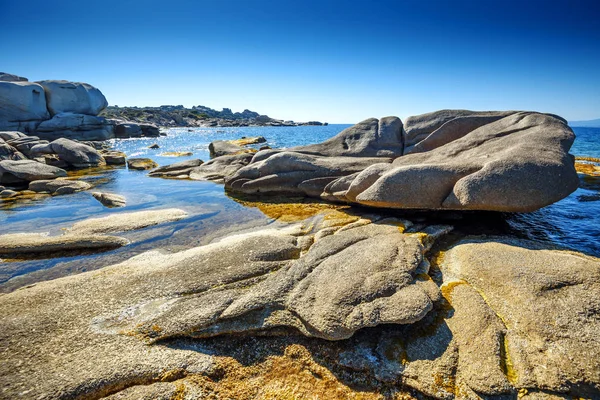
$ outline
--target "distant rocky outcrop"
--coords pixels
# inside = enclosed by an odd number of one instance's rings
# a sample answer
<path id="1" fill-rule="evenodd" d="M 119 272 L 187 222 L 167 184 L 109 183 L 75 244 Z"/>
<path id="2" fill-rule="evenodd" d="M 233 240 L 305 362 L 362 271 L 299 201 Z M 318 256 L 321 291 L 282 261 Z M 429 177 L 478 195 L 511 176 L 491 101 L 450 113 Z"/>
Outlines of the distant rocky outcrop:
<path id="1" fill-rule="evenodd" d="M 201 105 L 186 109 L 183 105 L 164 105 L 157 107 L 130 107 L 108 106 L 100 115 L 110 119 L 119 119 L 131 121 L 140 124 L 148 123 L 166 127 L 186 126 L 191 127 L 227 127 L 250 126 L 289 126 L 312 125 L 328 125 L 317 121 L 302 123 L 275 119 L 246 109 L 242 112 L 233 112 L 228 108 L 218 111 Z"/>
<path id="2" fill-rule="evenodd" d="M 45 80 L 37 82 L 30 82 L 25 78 L 10 74 L 0 73 L 0 130 L 19 131 L 47 140 L 66 138 L 80 140 L 105 140 L 117 137 L 121 138 L 151 136 L 159 136 L 158 127 L 150 123 L 138 124 L 120 119 L 108 119 L 97 115 L 108 106 L 107 100 L 100 90 L 89 84 L 62 80 Z"/>
<path id="3" fill-rule="evenodd" d="M 568 152 L 575 136 L 563 119 L 557 116 L 532 112 L 475 112 L 464 110 L 444 110 L 436 112 L 408 118 L 405 124 L 397 118 L 369 119 L 343 131 L 335 137 L 320 144 L 296 147 L 283 150 L 266 150 L 256 153 L 250 163 L 225 178 L 227 188 L 235 192 L 252 193 L 291 193 L 338 202 L 353 203 L 384 208 L 482 210 L 513 212 L 529 212 L 553 203 L 567 196 L 579 186 L 573 158 Z"/>

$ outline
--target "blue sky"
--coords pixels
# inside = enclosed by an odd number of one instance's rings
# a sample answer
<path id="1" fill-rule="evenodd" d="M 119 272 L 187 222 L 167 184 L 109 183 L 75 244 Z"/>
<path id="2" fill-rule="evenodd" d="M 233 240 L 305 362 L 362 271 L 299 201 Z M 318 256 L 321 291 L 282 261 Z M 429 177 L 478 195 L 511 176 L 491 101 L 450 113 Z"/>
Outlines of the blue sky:
<path id="1" fill-rule="evenodd" d="M 525 109 L 556 113 L 570 120 L 600 118 L 600 1 L 485 0 L 419 1 L 250 1 L 181 1 L 140 1 L 4 0 L 0 17 L 0 70 L 25 76 L 31 80 L 60 79 L 89 82 L 102 90 L 111 105 L 204 105 L 219 109 L 227 106 L 237 112 L 247 108 L 283 119 L 353 123 L 372 116 L 398 115 L 402 118 L 443 108 L 494 109 Z"/>

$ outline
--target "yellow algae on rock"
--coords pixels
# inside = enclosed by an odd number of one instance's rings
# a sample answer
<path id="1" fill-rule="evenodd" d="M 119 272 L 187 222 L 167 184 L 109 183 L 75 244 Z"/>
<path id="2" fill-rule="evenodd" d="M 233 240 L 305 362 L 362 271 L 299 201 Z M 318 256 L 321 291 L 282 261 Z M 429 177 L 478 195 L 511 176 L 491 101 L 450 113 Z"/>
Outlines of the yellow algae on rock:
<path id="1" fill-rule="evenodd" d="M 160 154 L 161 156 L 170 157 L 178 157 L 191 156 L 194 154 L 191 152 L 164 152 Z"/>
<path id="2" fill-rule="evenodd" d="M 582 163 L 576 162 L 575 164 L 575 168 L 578 173 L 580 173 L 592 176 L 600 176 L 600 166 L 595 165 L 590 163 Z"/>
<path id="3" fill-rule="evenodd" d="M 232 198 L 237 202 L 247 207 L 256 208 L 268 217 L 283 222 L 296 222 L 301 221 L 319 214 L 324 214 L 326 219 L 329 220 L 328 226 L 334 226 L 343 225 L 358 220 L 359 217 L 348 214 L 342 210 L 348 210 L 351 206 L 343 205 L 345 206 L 315 201 L 305 201 L 301 199 L 297 201 L 291 201 L 284 198 L 278 198 L 260 199 L 264 201 L 245 200 L 238 198 Z"/>
<path id="4" fill-rule="evenodd" d="M 265 143 L 266 141 L 265 137 L 260 136 L 259 137 L 255 137 L 243 138 L 235 140 L 230 140 L 227 142 L 240 146 L 244 146 L 254 144 Z"/>

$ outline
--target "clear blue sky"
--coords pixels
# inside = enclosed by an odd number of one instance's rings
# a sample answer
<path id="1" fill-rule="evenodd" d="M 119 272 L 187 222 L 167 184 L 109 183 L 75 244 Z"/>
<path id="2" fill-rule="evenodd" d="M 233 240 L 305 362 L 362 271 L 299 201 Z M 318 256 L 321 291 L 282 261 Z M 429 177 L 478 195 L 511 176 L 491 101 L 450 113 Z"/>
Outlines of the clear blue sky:
<path id="1" fill-rule="evenodd" d="M 3 0 L 0 15 L 0 70 L 36 79 L 62 79 L 89 82 L 102 90 L 111 105 L 159 105 L 163 104 L 204 105 L 219 109 L 226 106 L 236 111 L 248 108 L 277 118 L 352 123 L 373 116 L 397 115 L 403 117 L 444 108 L 493 109 L 526 109 L 557 113 L 570 120 L 600 118 L 600 1 L 484 0 L 347 1 L 307 0 L 252 1 L 202 0 L 139 1 Z"/>

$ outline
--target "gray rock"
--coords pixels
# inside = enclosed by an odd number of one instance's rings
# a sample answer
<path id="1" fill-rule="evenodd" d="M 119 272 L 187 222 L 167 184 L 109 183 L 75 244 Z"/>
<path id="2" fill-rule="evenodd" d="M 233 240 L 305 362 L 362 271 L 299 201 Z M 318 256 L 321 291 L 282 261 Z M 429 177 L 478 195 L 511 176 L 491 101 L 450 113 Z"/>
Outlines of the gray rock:
<path id="1" fill-rule="evenodd" d="M 46 100 L 43 87 L 38 84 L 29 82 L 14 82 L 0 81 L 0 130 L 15 130 L 29 132 L 33 131 L 36 125 L 42 121 L 50 118 L 46 105 Z"/>
<path id="2" fill-rule="evenodd" d="M 340 156 L 347 157 L 375 157 L 394 158 L 402 155 L 404 141 L 402 131 L 403 125 L 401 120 L 396 117 L 386 117 L 379 120 L 374 118 L 368 119 L 344 130 L 334 137 L 322 143 L 289 148 L 284 150 L 268 150 L 257 153 L 253 162 L 261 161 L 281 151 L 300 153 L 321 156 L 336 157 Z"/>
<path id="3" fill-rule="evenodd" d="M 99 152 L 92 147 L 87 145 L 64 138 L 63 138 L 52 141 L 49 145 L 53 153 L 57 154 L 61 160 L 76 168 L 84 168 L 101 166 L 106 164 L 105 160 Z"/>
<path id="4" fill-rule="evenodd" d="M 221 156 L 213 159 L 199 166 L 192 169 L 189 174 L 189 178 L 193 180 L 208 180 L 222 183 L 226 178 L 231 176 L 241 168 L 249 164 L 253 156 L 251 153 L 241 153 L 243 154 Z"/>
<path id="5" fill-rule="evenodd" d="M 116 138 L 123 138 L 142 137 L 142 130 L 140 126 L 136 123 L 130 122 L 125 123 L 120 123 L 115 125 L 114 132 Z"/>
<path id="6" fill-rule="evenodd" d="M 2 139 L 0 139 L 0 161 L 5 160 L 24 160 L 28 158 L 12 146 L 8 144 Z"/>
<path id="7" fill-rule="evenodd" d="M 76 192 L 90 189 L 93 186 L 88 183 L 81 181 L 62 179 L 56 179 L 54 180 L 39 180 L 33 181 L 29 183 L 29 190 L 36 192 L 47 192 L 51 194 L 70 194 Z"/>
<path id="8" fill-rule="evenodd" d="M 19 193 L 15 191 L 11 190 L 4 189 L 0 191 L 0 198 L 11 198 L 17 196 Z"/>
<path id="9" fill-rule="evenodd" d="M 36 127 L 35 134 L 41 138 L 49 140 L 54 140 L 60 138 L 66 138 L 80 140 L 106 140 L 112 138 L 114 135 L 113 131 L 114 127 L 106 121 L 103 117 L 65 112 L 55 115 L 49 120 L 43 122 Z"/>
<path id="10" fill-rule="evenodd" d="M 325 191 L 338 200 L 354 202 L 371 206 L 393 208 L 476 210 L 486 210 L 516 212 L 532 211 L 553 203 L 567 196 L 577 188 L 578 181 L 573 164 L 573 157 L 567 153 L 574 139 L 574 134 L 564 122 L 552 116 L 537 113 L 519 112 L 482 126 L 446 144 L 422 153 L 410 154 L 398 158 L 390 165 L 375 165 L 351 177 L 332 183 Z"/>
<path id="11" fill-rule="evenodd" d="M 126 197 L 119 195 L 110 193 L 92 192 L 92 196 L 105 206 L 110 208 L 117 207 L 124 207 L 126 204 Z"/>
<path id="12" fill-rule="evenodd" d="M 51 166 L 30 160 L 21 160 L 15 161 L 9 160 L 0 161 L 0 183 L 8 183 L 29 182 L 37 180 L 54 179 L 60 177 L 66 177 L 66 172 L 62 169 Z"/>
<path id="13" fill-rule="evenodd" d="M 33 150 L 36 147 L 40 148 L 40 145 L 47 145 L 49 141 L 42 140 L 36 136 L 23 136 L 16 138 L 7 140 L 6 143 L 10 145 L 15 148 L 26 156 L 26 157 L 35 158 L 36 154 Z"/>
<path id="14" fill-rule="evenodd" d="M 21 257 L 27 257 L 34 254 L 50 255 L 52 253 L 82 250 L 89 251 L 104 251 L 120 247 L 129 243 L 126 239 L 112 236 L 90 235 L 83 235 L 79 234 L 76 236 L 63 235 L 59 236 L 48 236 L 40 234 L 32 234 L 21 233 L 17 234 L 0 235 L 0 254 Z"/>
<path id="15" fill-rule="evenodd" d="M 126 154 L 122 152 L 113 150 L 108 150 L 110 151 L 102 151 L 101 153 L 102 157 L 105 159 L 106 164 L 111 165 L 125 165 L 126 163 Z"/>
<path id="16" fill-rule="evenodd" d="M 249 165 L 240 169 L 226 180 L 226 186 L 236 191 L 247 193 L 267 192 L 294 193 L 315 197 L 319 197 L 328 184 L 343 176 L 361 171 L 374 164 L 385 162 L 391 163 L 391 159 L 382 158 L 352 157 L 346 156 L 326 157 L 294 152 L 278 152 L 263 160 L 256 162 L 256 156 Z"/>
<path id="17" fill-rule="evenodd" d="M 21 77 L 16 75 L 3 72 L 0 72 L 0 81 L 17 82 L 27 82 L 28 80 L 27 78 Z"/>
<path id="18" fill-rule="evenodd" d="M 158 164 L 152 160 L 148 158 L 130 158 L 128 159 L 127 160 L 127 165 L 129 169 L 138 170 L 146 170 L 156 168 L 158 167 Z"/>
<path id="19" fill-rule="evenodd" d="M 23 137 L 29 136 L 21 132 L 15 131 L 0 131 L 0 139 L 2 139 L 5 141 L 22 138 Z"/>
<path id="20" fill-rule="evenodd" d="M 63 80 L 46 80 L 36 82 L 44 88 L 48 109 L 52 116 L 62 113 L 70 113 L 92 115 L 98 115 L 108 104 L 106 99 L 102 93 L 96 88 L 86 83 L 75 82 L 71 82 Z"/>
<path id="21" fill-rule="evenodd" d="M 468 110 L 450 110 L 446 109 L 407 118 L 404 125 L 404 129 L 406 137 L 406 147 L 412 146 L 424 139 L 448 122 L 457 118 L 470 117 L 504 117 L 515 113 L 515 111 L 494 111 L 476 112 Z"/>
<path id="22" fill-rule="evenodd" d="M 184 210 L 174 209 L 167 209 L 153 210 L 125 213 L 114 213 L 104 217 L 87 219 L 76 223 L 67 231 L 71 234 L 102 234 L 135 230 L 168 222 L 177 221 L 186 218 L 188 215 Z"/>
<path id="23" fill-rule="evenodd" d="M 502 379 L 501 365 L 505 365 L 507 379 L 517 388 L 536 388 L 588 398 L 596 398 L 600 392 L 600 269 L 600 260 L 575 253 L 545 249 L 534 243 L 506 238 L 495 240 L 484 239 L 464 240 L 445 253 L 440 267 L 447 287 L 446 293 L 453 308 L 464 315 L 459 323 L 451 324 L 450 329 L 463 340 L 459 345 L 459 359 L 464 356 L 468 357 L 459 367 L 459 373 L 467 377 L 466 382 L 474 391 L 488 390 L 494 382 Z M 490 344 L 474 342 L 476 337 L 487 337 Z M 490 373 L 495 370 L 501 376 L 490 380 Z M 486 313 L 496 320 L 491 325 Z M 477 326 L 487 320 L 489 327 Z M 493 368 L 486 366 L 487 361 L 493 363 Z"/>
<path id="24" fill-rule="evenodd" d="M 160 167 L 153 170 L 149 173 L 149 176 L 154 177 L 174 177 L 189 176 L 190 172 L 195 168 L 203 164 L 203 161 L 199 159 L 193 159 Z"/>
<path id="25" fill-rule="evenodd" d="M 242 146 L 229 142 L 231 141 L 218 140 L 211 142 L 208 146 L 211 158 L 214 158 L 226 155 L 233 155 L 246 152 L 251 152 L 250 150 L 245 148 Z"/>

